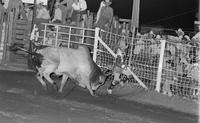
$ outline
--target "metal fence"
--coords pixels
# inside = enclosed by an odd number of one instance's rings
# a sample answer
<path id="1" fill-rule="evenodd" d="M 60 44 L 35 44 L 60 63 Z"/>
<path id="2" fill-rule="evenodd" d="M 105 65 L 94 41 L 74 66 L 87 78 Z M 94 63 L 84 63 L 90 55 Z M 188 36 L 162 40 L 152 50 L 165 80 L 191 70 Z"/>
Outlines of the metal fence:
<path id="1" fill-rule="evenodd" d="M 107 69 L 114 64 L 114 61 L 116 57 L 116 52 L 118 44 L 123 40 L 128 46 L 126 51 L 125 60 L 125 64 L 130 66 L 132 71 L 148 88 L 148 89 L 155 90 L 164 94 L 171 96 L 175 95 L 192 99 L 198 99 L 199 95 L 200 88 L 199 83 L 199 51 L 200 51 L 198 43 L 191 42 L 186 44 L 182 42 L 177 43 L 170 41 L 159 39 L 137 38 L 127 37 L 102 30 L 98 29 L 92 29 L 76 27 L 59 25 L 51 24 L 43 24 L 43 27 L 40 31 L 39 39 L 35 42 L 43 45 L 56 46 L 62 46 L 70 48 L 77 48 L 79 44 L 87 45 L 90 49 L 93 56 L 93 60 L 103 69 Z M 132 82 L 137 83 L 133 77 L 128 81 Z"/>
<path id="2" fill-rule="evenodd" d="M 46 23 L 43 23 L 39 30 L 39 36 L 35 43 L 38 43 L 43 45 L 52 46 L 61 46 L 71 48 L 78 48 L 76 47 L 80 44 L 84 44 L 92 48 L 94 44 L 95 30 L 93 29 L 84 28 L 69 26 Z"/>
<path id="3" fill-rule="evenodd" d="M 199 44 L 196 42 L 190 42 L 186 43 L 182 42 L 176 43 L 168 41 L 167 40 L 166 44 L 164 56 L 163 60 L 162 81 L 162 92 L 165 94 L 170 95 L 168 96 L 177 95 L 182 97 L 193 98 L 198 98 L 200 89 L 199 82 L 200 73 L 199 58 L 199 53 L 200 49 L 199 48 Z"/>
<path id="4" fill-rule="evenodd" d="M 132 52 L 131 60 L 130 64 L 134 73 L 144 82 L 149 89 L 154 90 L 156 89 L 156 86 L 160 86 L 155 84 L 157 84 L 159 80 L 158 79 L 160 75 L 160 71 L 159 67 L 163 64 L 160 63 L 161 56 L 163 55 L 161 52 L 161 40 L 149 40 L 141 38 L 137 39 L 134 39 L 133 47 L 131 51 L 129 52 Z"/>

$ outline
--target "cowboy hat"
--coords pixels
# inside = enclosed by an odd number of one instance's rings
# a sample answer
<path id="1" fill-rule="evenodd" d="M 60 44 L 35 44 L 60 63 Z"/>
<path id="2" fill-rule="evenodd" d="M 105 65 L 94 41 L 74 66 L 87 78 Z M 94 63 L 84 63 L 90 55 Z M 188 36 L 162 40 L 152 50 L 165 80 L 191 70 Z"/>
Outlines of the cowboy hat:
<path id="1" fill-rule="evenodd" d="M 59 6 L 60 4 L 61 3 L 57 2 L 56 1 L 55 6 Z"/>
<path id="2" fill-rule="evenodd" d="M 105 4 L 107 5 L 111 5 L 112 3 L 112 1 L 110 0 L 105 0 Z"/>

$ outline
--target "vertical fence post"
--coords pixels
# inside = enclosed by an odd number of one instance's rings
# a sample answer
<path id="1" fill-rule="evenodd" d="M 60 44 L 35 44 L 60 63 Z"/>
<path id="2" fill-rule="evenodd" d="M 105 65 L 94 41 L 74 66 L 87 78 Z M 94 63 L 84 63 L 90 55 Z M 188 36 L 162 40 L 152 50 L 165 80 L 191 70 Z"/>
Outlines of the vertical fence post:
<path id="1" fill-rule="evenodd" d="M 58 33 L 59 29 L 58 31 L 59 27 L 60 26 L 56 25 L 56 41 L 55 46 L 57 47 L 58 43 L 58 39 L 59 31 Z"/>
<path id="2" fill-rule="evenodd" d="M 164 54 L 166 42 L 166 40 L 161 40 L 161 46 L 160 53 L 159 64 L 157 74 L 157 79 L 156 83 L 157 81 L 156 85 L 156 89 L 154 89 L 158 92 L 160 92 L 161 79 L 162 75 L 163 63 Z"/>
<path id="3" fill-rule="evenodd" d="M 47 24 L 45 22 L 44 26 L 45 25 L 44 31 L 43 44 L 44 46 L 45 44 L 46 38 L 47 28 Z"/>
<path id="4" fill-rule="evenodd" d="M 98 48 L 97 50 L 98 44 L 99 33 L 100 29 L 99 28 L 95 28 L 95 38 L 94 42 L 93 55 L 93 60 L 96 64 L 97 58 L 97 52 Z"/>
<path id="5" fill-rule="evenodd" d="M 128 64 L 130 66 L 132 61 L 133 49 L 134 41 L 134 37 L 131 37 L 131 47 L 130 51 L 129 55 L 130 53 Z"/>
<path id="6" fill-rule="evenodd" d="M 80 43 L 84 44 L 85 32 L 85 28 L 82 28 L 82 32 L 83 30 L 82 35 L 82 42 Z"/>
<path id="7" fill-rule="evenodd" d="M 71 34 L 72 30 L 70 26 L 69 29 L 69 34 L 68 45 L 67 44 L 68 48 L 70 48 L 70 46 Z"/>

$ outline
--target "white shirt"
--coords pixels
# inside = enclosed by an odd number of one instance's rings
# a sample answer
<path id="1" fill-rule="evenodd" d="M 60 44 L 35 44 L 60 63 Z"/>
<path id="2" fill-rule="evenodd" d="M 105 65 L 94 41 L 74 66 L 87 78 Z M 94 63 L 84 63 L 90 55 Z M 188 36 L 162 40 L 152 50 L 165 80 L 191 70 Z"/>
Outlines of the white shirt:
<path id="1" fill-rule="evenodd" d="M 73 3 L 72 6 L 73 9 L 79 11 L 80 9 L 79 5 L 75 3 Z"/>
<path id="2" fill-rule="evenodd" d="M 40 8 L 42 9 L 38 9 L 37 13 L 38 11 L 36 18 L 45 19 L 50 19 L 50 17 L 49 13 L 46 8 Z"/>
<path id="3" fill-rule="evenodd" d="M 85 0 L 79 0 L 79 2 L 77 4 L 75 3 L 72 4 L 73 9 L 79 11 L 83 11 L 87 9 L 87 4 Z"/>
<path id="4" fill-rule="evenodd" d="M 7 9 L 9 4 L 9 0 L 3 0 L 1 1 L 5 4 L 3 5 L 5 9 Z"/>
<path id="5" fill-rule="evenodd" d="M 58 9 L 55 9 L 55 13 L 54 17 L 52 21 L 59 20 L 61 21 L 62 19 L 62 10 L 61 12 L 60 8 L 56 8 Z"/>
<path id="6" fill-rule="evenodd" d="M 85 0 L 79 0 L 78 5 L 79 3 L 80 11 L 85 11 L 87 8 L 87 4 Z"/>

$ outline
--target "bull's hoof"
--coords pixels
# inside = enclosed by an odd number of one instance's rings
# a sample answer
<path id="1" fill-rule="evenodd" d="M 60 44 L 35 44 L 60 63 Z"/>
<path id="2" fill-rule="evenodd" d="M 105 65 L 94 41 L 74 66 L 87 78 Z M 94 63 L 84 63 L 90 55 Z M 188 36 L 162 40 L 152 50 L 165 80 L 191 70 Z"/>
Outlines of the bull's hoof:
<path id="1" fill-rule="evenodd" d="M 96 97 L 97 97 L 99 96 L 95 93 L 91 93 L 91 96 Z"/>
<path id="2" fill-rule="evenodd" d="M 93 97 L 97 97 L 95 98 L 100 97 L 96 94 L 94 94 Z"/>

